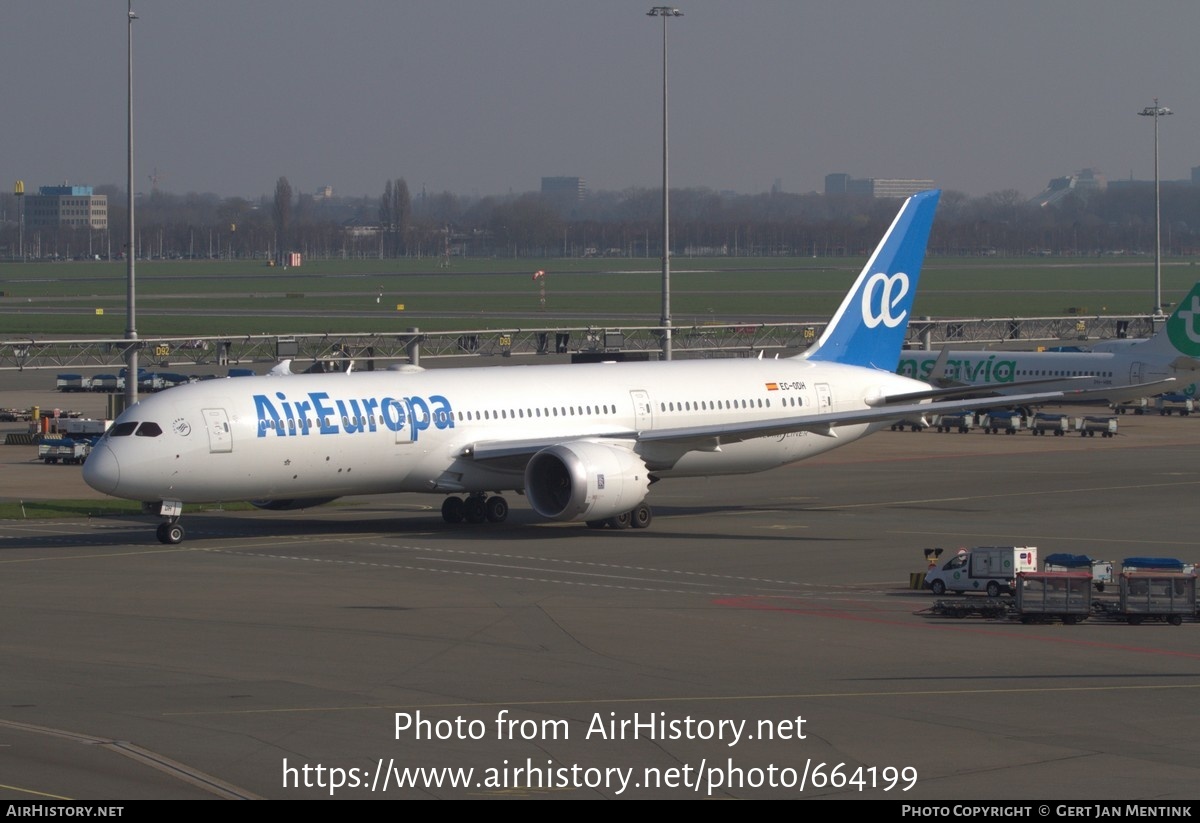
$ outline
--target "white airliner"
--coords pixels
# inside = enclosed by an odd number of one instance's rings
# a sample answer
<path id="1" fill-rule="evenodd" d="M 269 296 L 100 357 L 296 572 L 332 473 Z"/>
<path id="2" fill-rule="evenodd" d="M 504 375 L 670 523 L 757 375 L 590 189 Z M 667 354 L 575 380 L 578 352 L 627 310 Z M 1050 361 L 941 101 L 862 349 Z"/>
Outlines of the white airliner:
<path id="1" fill-rule="evenodd" d="M 441 511 L 446 522 L 501 522 L 509 511 L 501 491 L 523 493 L 538 516 L 561 521 L 585 521 L 590 527 L 646 527 L 652 518 L 646 499 L 651 483 L 663 478 L 751 473 L 789 464 L 852 442 L 898 419 L 916 414 L 986 407 L 995 399 L 961 400 L 962 390 L 941 389 L 895 374 L 939 193 L 931 190 L 908 199 L 816 345 L 802 356 L 773 360 L 704 360 L 427 370 L 409 366 L 390 371 L 234 378 L 178 386 L 140 401 L 121 415 L 85 462 L 84 478 L 92 487 L 115 496 L 156 503 L 164 520 L 157 532 L 162 543 L 179 543 L 185 534 L 178 520 L 184 502 L 251 500 L 270 509 L 300 508 L 348 495 L 421 491 L 445 496 Z M 1063 396 L 1057 392 L 1014 398 L 1038 400 Z"/>
<path id="2" fill-rule="evenodd" d="M 951 350 L 902 353 L 897 370 L 899 374 L 938 385 L 981 386 L 1002 395 L 1029 391 L 1032 385 L 1074 391 L 1073 398 L 1080 400 L 1105 400 L 1113 402 L 1158 394 L 1168 390 L 1194 395 L 1200 374 L 1200 285 L 1198 281 L 1159 331 L 1149 338 L 1133 341 L 1106 341 L 1096 344 L 1089 352 L 1043 352 L 987 350 Z"/>

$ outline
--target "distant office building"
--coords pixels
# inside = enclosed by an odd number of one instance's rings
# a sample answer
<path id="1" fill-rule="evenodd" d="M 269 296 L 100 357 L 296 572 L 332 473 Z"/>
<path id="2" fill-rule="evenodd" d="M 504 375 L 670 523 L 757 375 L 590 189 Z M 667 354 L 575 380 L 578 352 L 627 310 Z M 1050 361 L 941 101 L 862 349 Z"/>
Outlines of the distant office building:
<path id="1" fill-rule="evenodd" d="M 25 211 L 26 226 L 31 229 L 65 226 L 103 230 L 108 228 L 107 199 L 106 195 L 95 195 L 91 186 L 44 186 L 39 188 L 39 194 L 26 196 Z"/>
<path id="2" fill-rule="evenodd" d="M 935 188 L 934 180 L 927 179 L 885 179 L 875 178 L 870 181 L 872 185 L 872 196 L 876 198 L 904 198 L 909 197 L 919 192 Z"/>
<path id="3" fill-rule="evenodd" d="M 896 179 L 874 178 L 858 179 L 844 173 L 834 173 L 825 176 L 825 194 L 846 194 L 877 198 L 903 198 L 935 187 L 934 181 L 926 179 Z"/>
<path id="4" fill-rule="evenodd" d="M 831 194 L 844 194 L 848 193 L 848 184 L 851 179 L 849 175 L 844 173 L 833 173 L 825 175 L 825 186 L 824 193 L 828 195 Z"/>
<path id="5" fill-rule="evenodd" d="M 586 185 L 584 179 L 579 177 L 542 177 L 541 182 L 541 195 L 561 203 L 568 204 L 581 202 L 584 198 L 586 191 Z"/>

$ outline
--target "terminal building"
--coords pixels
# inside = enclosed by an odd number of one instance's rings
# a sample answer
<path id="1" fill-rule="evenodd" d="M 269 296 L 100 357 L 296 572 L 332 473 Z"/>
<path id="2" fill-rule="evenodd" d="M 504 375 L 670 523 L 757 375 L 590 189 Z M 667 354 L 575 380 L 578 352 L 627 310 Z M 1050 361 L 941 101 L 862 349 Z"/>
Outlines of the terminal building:
<path id="1" fill-rule="evenodd" d="M 40 186 L 38 195 L 27 195 L 25 199 L 25 224 L 30 229 L 66 227 L 105 230 L 108 226 L 107 195 L 95 195 L 91 186 L 62 186 Z"/>

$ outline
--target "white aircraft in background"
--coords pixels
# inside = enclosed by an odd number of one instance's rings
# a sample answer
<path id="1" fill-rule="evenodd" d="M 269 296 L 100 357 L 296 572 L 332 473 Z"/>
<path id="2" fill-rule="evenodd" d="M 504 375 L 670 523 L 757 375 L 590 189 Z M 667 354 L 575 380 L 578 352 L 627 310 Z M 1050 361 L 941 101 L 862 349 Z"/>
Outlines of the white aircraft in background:
<path id="1" fill-rule="evenodd" d="M 646 527 L 652 518 L 646 500 L 650 485 L 658 479 L 756 472 L 792 463 L 852 442 L 905 416 L 986 407 L 995 399 L 929 401 L 963 394 L 895 374 L 939 193 L 933 190 L 909 197 L 815 346 L 800 356 L 773 360 L 705 360 L 425 370 L 410 366 L 388 371 L 242 377 L 184 385 L 148 397 L 121 414 L 85 463 L 84 478 L 93 488 L 114 496 L 160 503 L 159 541 L 173 544 L 183 540 L 182 503 L 251 500 L 268 509 L 303 508 L 349 494 L 420 492 L 443 495 L 442 516 L 448 522 L 501 522 L 509 511 L 501 490 L 524 494 L 537 515 L 559 521 L 584 520 L 590 527 Z M 1063 396 L 1057 392 L 1017 399 L 1051 399 Z"/>
<path id="2" fill-rule="evenodd" d="M 992 350 L 955 350 L 902 352 L 897 373 L 936 385 L 985 387 L 1000 395 L 1029 391 L 1032 386 L 1073 391 L 1073 399 L 1116 402 L 1161 393 L 1168 390 L 1193 395 L 1200 375 L 1200 285 L 1198 281 L 1159 331 L 1147 339 L 1102 341 L 1094 345 L 1091 351 L 1047 352 Z"/>

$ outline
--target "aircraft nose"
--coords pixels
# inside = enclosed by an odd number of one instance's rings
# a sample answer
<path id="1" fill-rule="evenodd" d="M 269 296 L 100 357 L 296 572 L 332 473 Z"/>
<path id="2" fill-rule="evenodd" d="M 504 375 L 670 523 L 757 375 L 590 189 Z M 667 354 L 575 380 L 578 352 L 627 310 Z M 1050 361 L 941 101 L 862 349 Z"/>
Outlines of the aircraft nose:
<path id="1" fill-rule="evenodd" d="M 82 474 L 84 479 L 87 484 L 98 491 L 108 494 L 114 494 L 118 486 L 120 477 L 119 463 L 116 456 L 108 445 L 104 444 L 93 450 L 88 456 L 84 464 Z"/>

